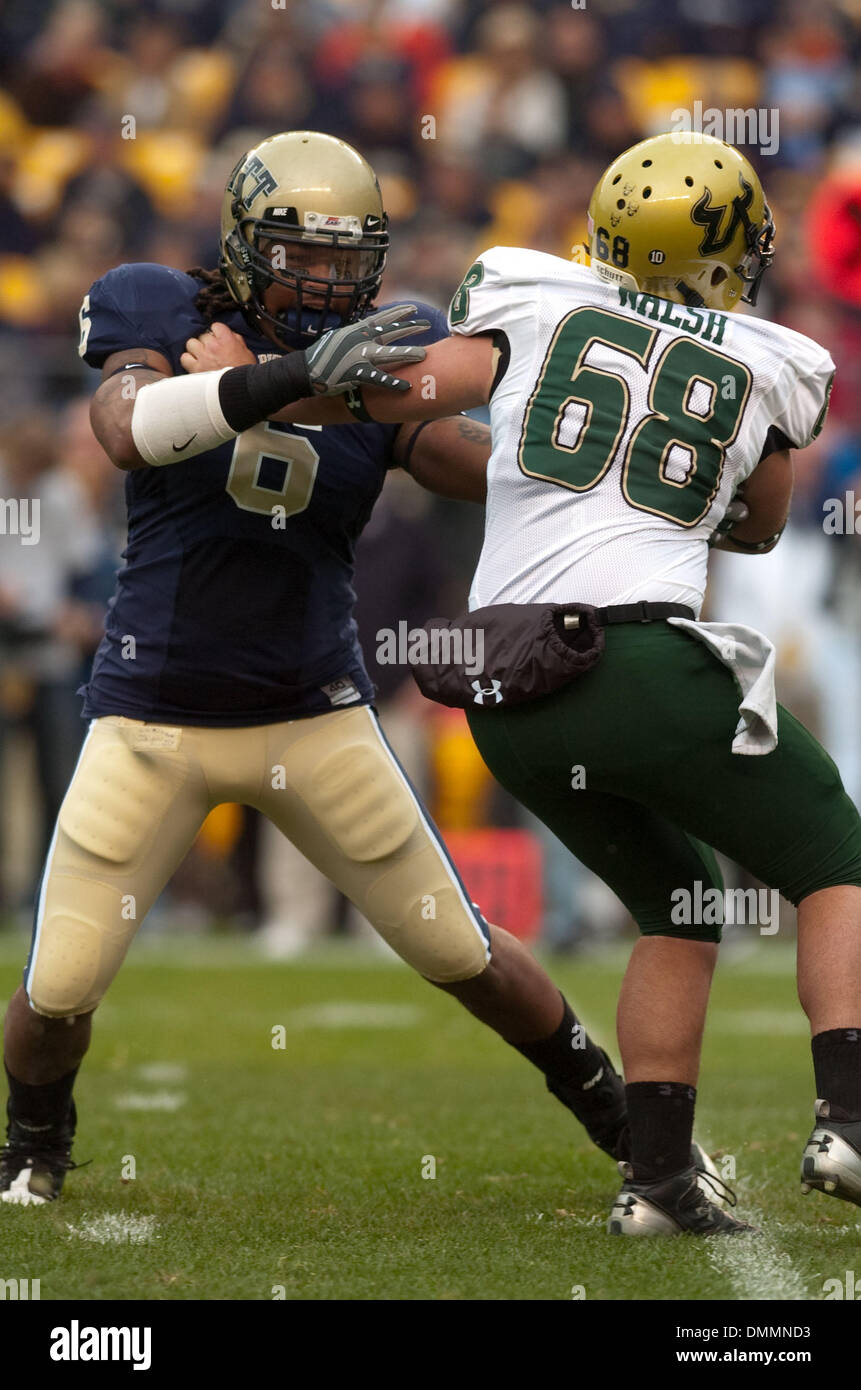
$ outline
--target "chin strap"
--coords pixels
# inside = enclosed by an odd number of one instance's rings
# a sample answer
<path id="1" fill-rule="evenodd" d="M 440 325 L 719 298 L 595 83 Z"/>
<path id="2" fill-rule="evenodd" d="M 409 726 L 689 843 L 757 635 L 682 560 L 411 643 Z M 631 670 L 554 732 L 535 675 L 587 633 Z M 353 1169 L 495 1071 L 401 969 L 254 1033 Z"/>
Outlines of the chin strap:
<path id="1" fill-rule="evenodd" d="M 248 306 L 247 320 L 256 332 L 262 332 L 267 324 L 274 330 L 279 345 L 288 350 L 303 350 L 319 339 L 326 331 L 344 326 L 344 319 L 333 313 L 327 313 L 320 324 L 320 312 L 304 309 L 300 320 L 295 309 L 288 310 L 280 317 L 270 314 L 260 306 L 253 304 Z"/>
<path id="2" fill-rule="evenodd" d="M 705 301 L 701 295 L 686 285 L 682 280 L 676 281 L 676 288 L 682 296 L 684 302 L 687 307 L 702 308 L 706 307 Z"/>

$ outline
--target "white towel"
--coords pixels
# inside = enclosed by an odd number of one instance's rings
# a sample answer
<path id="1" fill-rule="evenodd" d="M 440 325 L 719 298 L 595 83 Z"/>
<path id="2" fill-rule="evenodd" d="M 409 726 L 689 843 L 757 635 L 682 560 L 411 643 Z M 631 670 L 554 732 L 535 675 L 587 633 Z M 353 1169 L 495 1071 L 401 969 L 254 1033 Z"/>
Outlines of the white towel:
<path id="1" fill-rule="evenodd" d="M 740 717 L 732 743 L 732 753 L 751 756 L 768 754 L 777 747 L 777 706 L 774 681 L 776 658 L 774 645 L 761 633 L 739 624 L 707 623 L 671 616 L 667 622 L 688 632 L 696 639 L 702 641 L 733 674 L 742 696 L 739 706 Z"/>

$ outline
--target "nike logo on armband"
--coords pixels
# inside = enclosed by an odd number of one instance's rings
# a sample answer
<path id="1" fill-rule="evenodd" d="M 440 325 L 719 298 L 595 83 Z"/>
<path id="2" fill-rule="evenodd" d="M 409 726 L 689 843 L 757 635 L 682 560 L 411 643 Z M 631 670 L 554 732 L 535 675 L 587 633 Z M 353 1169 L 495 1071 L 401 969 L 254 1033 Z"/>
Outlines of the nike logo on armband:
<path id="1" fill-rule="evenodd" d="M 602 1078 L 604 1074 L 604 1067 L 602 1064 L 595 1076 L 583 1084 L 582 1088 L 584 1091 L 593 1088 Z"/>
<path id="2" fill-rule="evenodd" d="M 173 451 L 178 453 L 184 451 L 193 441 L 197 436 L 197 431 L 183 444 L 179 445 L 173 444 L 172 447 Z"/>

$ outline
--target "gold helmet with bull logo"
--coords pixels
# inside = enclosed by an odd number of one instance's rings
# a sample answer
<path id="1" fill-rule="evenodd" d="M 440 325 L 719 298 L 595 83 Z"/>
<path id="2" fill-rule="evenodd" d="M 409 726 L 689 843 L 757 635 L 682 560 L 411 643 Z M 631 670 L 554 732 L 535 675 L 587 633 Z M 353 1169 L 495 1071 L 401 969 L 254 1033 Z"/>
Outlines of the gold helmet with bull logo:
<path id="1" fill-rule="evenodd" d="M 691 132 L 672 132 L 649 138 L 628 149 L 609 166 L 594 189 L 589 207 L 588 228 L 591 266 L 597 275 L 612 283 L 691 305 L 726 311 L 735 309 L 741 301 L 755 304 L 762 275 L 774 259 L 774 225 L 759 178 L 750 163 L 735 147 L 713 137 Z"/>

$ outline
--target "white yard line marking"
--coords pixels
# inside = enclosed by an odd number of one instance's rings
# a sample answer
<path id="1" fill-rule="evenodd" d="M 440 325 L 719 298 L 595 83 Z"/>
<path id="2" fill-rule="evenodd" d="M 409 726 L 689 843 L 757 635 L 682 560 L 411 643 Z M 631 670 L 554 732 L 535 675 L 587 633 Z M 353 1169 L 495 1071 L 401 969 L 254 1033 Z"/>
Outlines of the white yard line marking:
<path id="1" fill-rule="evenodd" d="M 331 1029 L 365 1028 L 372 1029 L 407 1029 L 415 1027 L 424 1016 L 424 1010 L 412 1005 L 386 1005 L 366 1004 L 349 1001 L 335 1001 L 315 1006 L 306 1006 L 292 1011 L 289 1017 L 289 1026 L 296 1030 L 308 1028 Z"/>
<path id="2" fill-rule="evenodd" d="M 114 1107 L 124 1110 L 174 1112 L 186 1104 L 187 1097 L 183 1092 L 164 1091 L 148 1093 L 127 1092 L 122 1093 L 114 1098 Z"/>
<path id="3" fill-rule="evenodd" d="M 558 1222 L 572 1225 L 583 1228 L 602 1229 L 606 1227 L 607 1219 L 607 1213 L 596 1213 L 588 1217 L 581 1216 L 564 1209 L 556 1209 L 550 1212 L 526 1213 L 526 1222 L 540 1222 L 547 1218 L 548 1223 Z"/>
<path id="4" fill-rule="evenodd" d="M 66 1228 L 70 1235 L 91 1243 L 104 1244 L 118 1243 L 139 1244 L 147 1243 L 156 1238 L 156 1220 L 154 1216 L 139 1216 L 120 1213 L 106 1213 L 96 1216 L 84 1215 L 78 1224 L 66 1223 Z"/>
<path id="5" fill-rule="evenodd" d="M 785 1222 L 772 1220 L 769 1228 L 790 1236 L 804 1235 L 809 1239 L 814 1229 L 809 1222 Z M 848 1224 L 830 1225 L 818 1227 L 817 1235 L 838 1236 L 850 1235 L 857 1239 L 859 1232 L 859 1224 Z M 810 1197 L 811 1207 L 815 1199 L 815 1194 Z M 859 1213 L 859 1222 L 861 1222 L 861 1213 Z"/>
<path id="6" fill-rule="evenodd" d="M 799 1005 L 798 1009 L 768 1008 L 749 1010 L 714 1009 L 708 1014 L 707 1031 L 724 1035 L 792 1036 L 807 1034 L 809 1027 L 808 1022 Z"/>
<path id="7" fill-rule="evenodd" d="M 722 958 L 720 968 L 727 974 L 737 967 L 739 973 L 753 973 L 769 975 L 794 975 L 796 970 L 795 947 L 788 942 L 782 942 L 774 938 L 755 942 L 753 951 L 741 953 L 736 961 L 731 948 Z"/>
<path id="8" fill-rule="evenodd" d="M 761 1212 L 744 1203 L 744 1217 L 763 1232 L 758 1236 L 728 1236 L 711 1238 L 706 1241 L 707 1255 L 713 1267 L 731 1283 L 735 1296 L 741 1301 L 808 1301 L 810 1297 L 803 1279 L 793 1265 L 787 1253 L 780 1249 L 767 1232 L 770 1222 Z"/>
<path id="9" fill-rule="evenodd" d="M 140 1065 L 134 1069 L 135 1075 L 145 1082 L 165 1085 L 178 1084 L 188 1079 L 188 1068 L 185 1064 L 173 1062 L 153 1062 Z"/>

